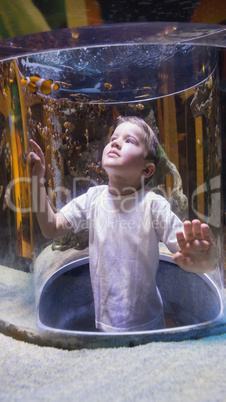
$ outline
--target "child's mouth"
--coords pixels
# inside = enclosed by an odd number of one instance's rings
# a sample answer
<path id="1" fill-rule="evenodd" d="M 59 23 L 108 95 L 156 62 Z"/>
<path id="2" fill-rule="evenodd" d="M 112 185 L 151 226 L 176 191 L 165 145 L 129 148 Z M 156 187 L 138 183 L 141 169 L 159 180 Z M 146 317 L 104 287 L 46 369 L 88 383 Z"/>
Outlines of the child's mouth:
<path id="1" fill-rule="evenodd" d="M 112 151 L 109 151 L 107 155 L 113 157 L 119 157 L 119 155 L 116 151 L 110 150 Z"/>

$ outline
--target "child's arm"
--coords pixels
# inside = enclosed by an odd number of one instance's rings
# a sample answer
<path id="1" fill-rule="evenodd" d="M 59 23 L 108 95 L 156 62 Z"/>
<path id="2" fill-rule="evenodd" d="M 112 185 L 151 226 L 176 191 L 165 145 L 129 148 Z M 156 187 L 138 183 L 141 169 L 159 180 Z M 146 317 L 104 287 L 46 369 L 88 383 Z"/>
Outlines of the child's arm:
<path id="1" fill-rule="evenodd" d="M 181 231 L 177 233 L 177 239 L 181 252 L 174 253 L 173 259 L 180 267 L 189 272 L 204 273 L 215 269 L 217 262 L 216 249 L 211 239 L 210 234 L 210 227 L 206 224 L 201 224 L 199 220 L 193 220 L 192 222 L 188 221 L 184 221 L 184 235 Z"/>
<path id="2" fill-rule="evenodd" d="M 36 213 L 37 219 L 41 230 L 44 237 L 50 238 L 57 237 L 70 232 L 72 229 L 63 214 L 59 212 L 54 214 L 54 212 L 49 204 L 44 184 L 45 164 L 44 154 L 41 149 L 35 141 L 30 140 L 30 144 L 33 149 L 33 152 L 30 152 L 28 156 L 28 162 L 31 170 L 32 180 L 32 189 L 33 207 Z"/>

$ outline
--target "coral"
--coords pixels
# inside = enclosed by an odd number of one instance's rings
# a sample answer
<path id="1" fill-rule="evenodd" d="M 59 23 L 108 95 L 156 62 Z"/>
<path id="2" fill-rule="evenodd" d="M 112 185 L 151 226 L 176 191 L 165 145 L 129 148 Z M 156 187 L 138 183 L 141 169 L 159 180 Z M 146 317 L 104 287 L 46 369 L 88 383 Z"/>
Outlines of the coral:
<path id="1" fill-rule="evenodd" d="M 201 116 L 206 127 L 206 138 L 205 138 L 207 153 L 207 158 L 204 165 L 204 178 L 207 189 L 207 200 L 208 214 L 211 214 L 212 199 L 211 190 L 211 183 L 212 179 L 216 179 L 221 173 L 221 163 L 220 159 L 221 151 L 221 137 L 219 123 L 220 119 L 219 114 L 219 95 L 215 85 L 212 84 L 217 82 L 217 76 L 210 76 L 208 80 L 201 84 L 196 88 L 196 92 L 190 106 L 194 119 Z M 212 228 L 212 229 L 215 233 L 216 229 Z"/>
<path id="2" fill-rule="evenodd" d="M 80 232 L 78 233 L 80 234 L 70 233 L 55 239 L 54 240 L 52 244 L 52 250 L 64 251 L 68 249 L 73 248 L 78 250 L 82 250 L 88 247 L 88 230 L 84 230 Z"/>
<path id="3" fill-rule="evenodd" d="M 154 175 L 151 181 L 148 186 L 150 188 L 157 193 L 165 197 L 170 202 L 172 211 L 182 220 L 186 219 L 188 215 L 188 200 L 186 196 L 183 192 L 183 188 L 182 181 L 181 177 L 176 167 L 168 158 L 163 151 L 163 155 L 159 158 L 156 170 Z M 170 199 L 169 200 L 167 196 L 163 186 L 160 185 L 165 182 L 164 181 L 166 174 L 172 175 L 173 179 L 173 186 Z"/>

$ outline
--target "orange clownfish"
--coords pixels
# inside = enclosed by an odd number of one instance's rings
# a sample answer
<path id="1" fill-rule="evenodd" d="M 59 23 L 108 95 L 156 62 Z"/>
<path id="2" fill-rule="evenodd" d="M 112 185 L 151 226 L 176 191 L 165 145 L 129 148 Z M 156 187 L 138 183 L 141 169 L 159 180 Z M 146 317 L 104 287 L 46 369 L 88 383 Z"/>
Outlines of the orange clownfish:
<path id="1" fill-rule="evenodd" d="M 135 105 L 136 109 L 139 110 L 143 110 L 144 109 L 144 105 L 140 103 L 139 103 Z"/>
<path id="2" fill-rule="evenodd" d="M 104 83 L 104 87 L 108 89 L 109 91 L 112 87 L 112 84 L 108 83 Z"/>
<path id="3" fill-rule="evenodd" d="M 38 91 L 44 94 L 48 95 L 53 91 L 57 91 L 59 88 L 59 84 L 55 82 L 51 79 L 42 79 L 40 76 L 36 75 L 35 76 L 27 77 L 22 78 L 21 81 L 22 85 L 26 87 L 28 90 L 34 94 Z"/>

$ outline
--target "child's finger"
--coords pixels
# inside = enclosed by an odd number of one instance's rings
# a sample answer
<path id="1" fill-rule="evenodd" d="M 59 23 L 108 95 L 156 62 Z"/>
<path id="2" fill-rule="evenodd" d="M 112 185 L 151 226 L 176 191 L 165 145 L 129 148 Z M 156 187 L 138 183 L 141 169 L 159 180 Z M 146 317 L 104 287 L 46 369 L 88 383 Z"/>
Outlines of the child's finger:
<path id="1" fill-rule="evenodd" d="M 210 234 L 210 229 L 208 225 L 206 224 L 201 224 L 201 230 L 204 241 L 205 240 L 212 243 L 212 240 Z"/>
<path id="2" fill-rule="evenodd" d="M 29 142 L 34 151 L 35 151 L 41 160 L 42 164 L 43 163 L 45 162 L 44 155 L 41 148 L 40 147 L 34 140 L 33 141 L 31 138 Z"/>
<path id="3" fill-rule="evenodd" d="M 178 244 L 181 250 L 182 249 L 183 249 L 184 246 L 186 246 L 187 242 L 184 236 L 183 232 L 177 232 L 176 235 Z"/>
<path id="4" fill-rule="evenodd" d="M 36 142 L 34 140 L 30 139 L 29 142 L 30 146 L 35 150 L 38 150 L 40 148 Z"/>
<path id="5" fill-rule="evenodd" d="M 184 230 L 186 241 L 189 242 L 193 241 L 195 239 L 192 228 L 192 223 L 189 221 L 185 221 L 184 224 Z"/>
<path id="6" fill-rule="evenodd" d="M 192 223 L 192 227 L 194 239 L 195 238 L 199 240 L 202 240 L 203 237 L 201 229 L 201 224 L 199 220 L 193 220 Z"/>
<path id="7" fill-rule="evenodd" d="M 36 162 L 40 162 L 40 159 L 38 155 L 34 152 L 30 152 L 28 156 L 28 159 L 31 160 L 29 161 L 34 163 Z"/>
<path id="8" fill-rule="evenodd" d="M 37 155 L 33 152 L 30 152 L 27 157 L 27 161 L 30 166 L 33 162 L 34 155 Z"/>
<path id="9" fill-rule="evenodd" d="M 40 156 L 44 155 L 43 154 L 42 149 L 40 147 L 35 141 L 31 140 L 30 141 L 29 140 L 30 144 L 35 152 Z"/>

